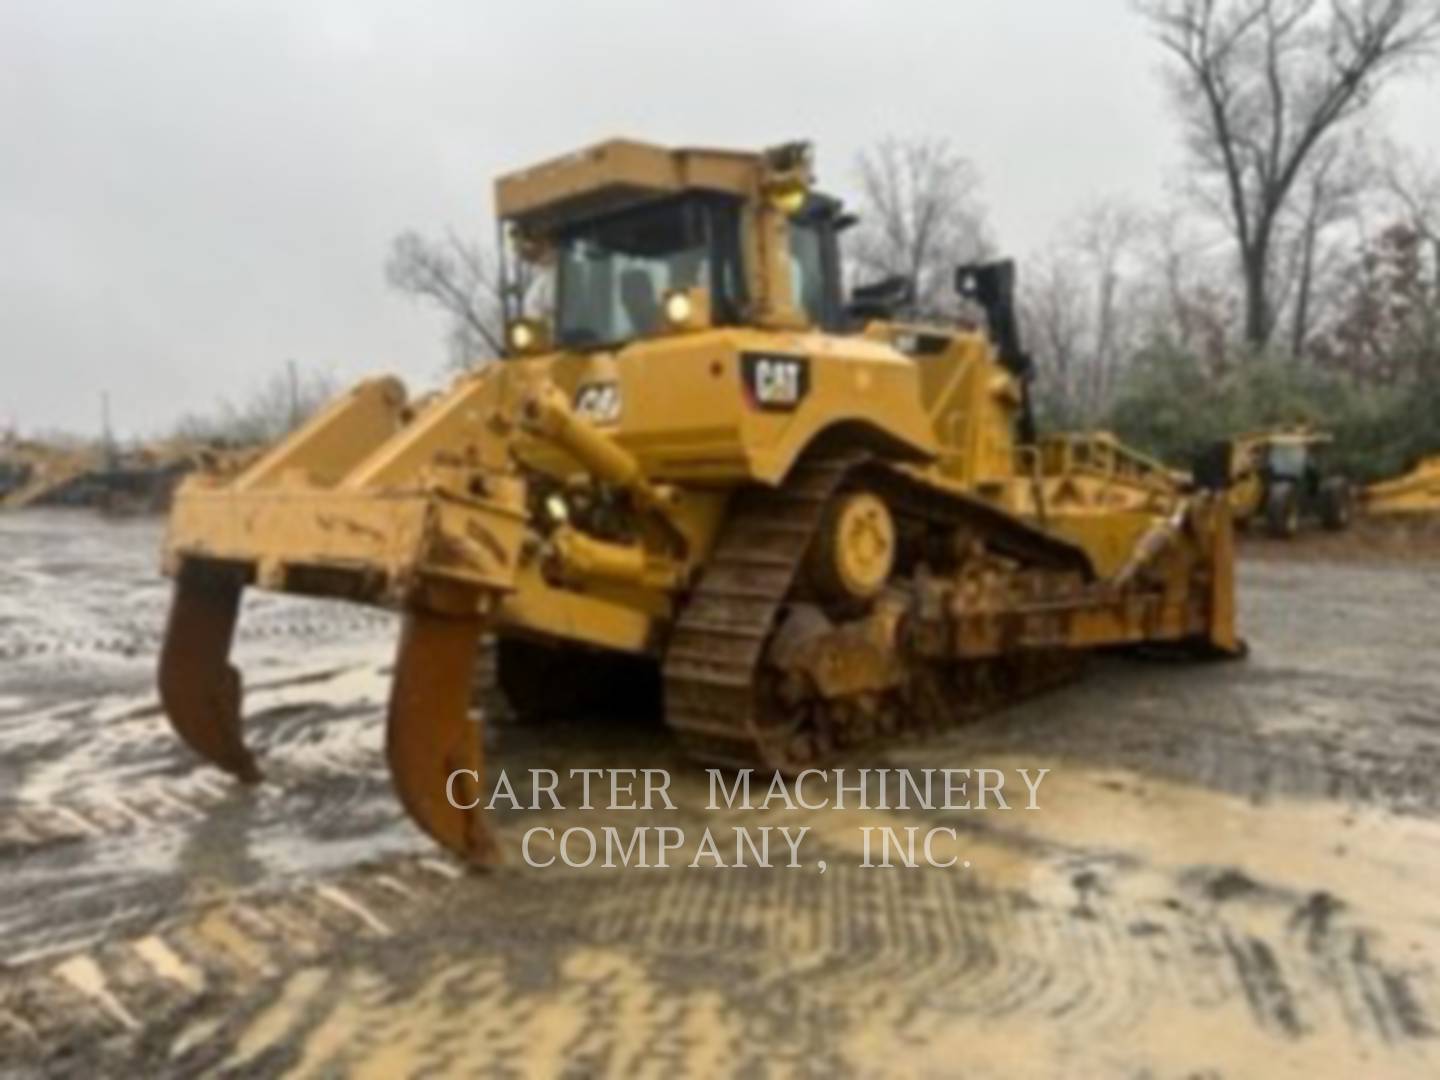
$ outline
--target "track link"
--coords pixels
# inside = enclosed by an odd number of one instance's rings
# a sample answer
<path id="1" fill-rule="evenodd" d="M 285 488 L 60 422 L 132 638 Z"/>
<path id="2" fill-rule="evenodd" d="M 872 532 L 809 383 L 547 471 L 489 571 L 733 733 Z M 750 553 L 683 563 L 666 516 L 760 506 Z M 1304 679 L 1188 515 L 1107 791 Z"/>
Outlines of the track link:
<path id="1" fill-rule="evenodd" d="M 663 667 L 666 721 L 692 758 L 738 768 L 786 769 L 792 765 L 791 729 L 769 729 L 755 712 L 755 686 L 764 649 L 820 521 L 826 503 L 860 457 L 822 458 L 801 464 L 781 489 L 748 489 L 738 494 L 711 557 L 672 632 Z"/>

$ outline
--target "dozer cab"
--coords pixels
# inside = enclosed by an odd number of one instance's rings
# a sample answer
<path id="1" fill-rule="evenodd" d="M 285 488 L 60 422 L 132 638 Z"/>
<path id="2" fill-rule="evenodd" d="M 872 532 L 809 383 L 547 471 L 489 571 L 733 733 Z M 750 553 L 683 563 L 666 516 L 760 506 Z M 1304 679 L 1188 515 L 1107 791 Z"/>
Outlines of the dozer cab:
<path id="1" fill-rule="evenodd" d="M 499 179 L 495 197 L 510 255 L 549 279 L 547 310 L 526 310 L 519 290 L 508 290 L 508 353 L 419 404 L 392 378 L 361 383 L 235 477 L 191 477 L 174 503 L 164 556 L 176 589 L 158 677 L 164 708 L 181 737 L 209 761 L 249 782 L 261 772 L 241 738 L 242 680 L 227 658 L 246 587 L 388 606 L 404 613 L 387 722 L 387 755 L 400 800 L 422 829 L 462 857 L 484 863 L 496 853 L 483 813 L 460 810 L 483 790 L 482 729 L 470 713 L 478 647 L 493 640 L 501 683 L 521 720 L 553 705 L 536 665 L 591 672 L 596 659 L 625 658 L 657 673 L 668 727 L 699 762 L 793 772 L 877 741 L 938 730 L 1053 684 L 1088 650 L 1139 645 L 1235 656 L 1231 516 L 1223 497 L 1183 494 L 1147 463 L 1108 442 L 1078 470 L 1075 446 L 1042 451 L 1028 409 L 1030 367 L 1015 328 L 1010 264 L 959 268 L 955 284 L 976 314 L 966 325 L 907 324 L 890 313 L 904 290 L 873 288 L 842 297 L 839 243 L 848 220 L 839 202 L 814 190 L 808 145 L 793 144 L 762 153 L 672 149 L 614 140 Z"/>
<path id="2" fill-rule="evenodd" d="M 1236 523 L 1243 529 L 1262 524 L 1272 538 L 1293 539 L 1308 521 L 1318 521 L 1326 530 L 1341 531 L 1349 527 L 1354 517 L 1355 494 L 1348 480 L 1327 470 L 1325 449 L 1334 442 L 1331 435 L 1302 426 L 1247 435 L 1212 446 L 1194 472 L 1198 481 L 1210 489 L 1226 488 Z"/>

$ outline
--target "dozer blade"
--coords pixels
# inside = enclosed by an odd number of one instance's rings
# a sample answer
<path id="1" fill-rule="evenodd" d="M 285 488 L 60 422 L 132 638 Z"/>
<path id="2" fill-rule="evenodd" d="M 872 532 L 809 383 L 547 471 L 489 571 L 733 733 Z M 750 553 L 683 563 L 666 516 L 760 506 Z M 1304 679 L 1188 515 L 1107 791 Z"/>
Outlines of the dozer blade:
<path id="1" fill-rule="evenodd" d="M 484 620 L 473 616 L 455 617 L 414 610 L 406 615 L 396 660 L 387 724 L 387 755 L 393 783 L 404 808 L 426 833 L 458 856 L 476 865 L 497 863 L 499 854 L 481 809 L 460 809 L 480 802 L 480 779 L 483 775 L 483 730 L 468 717 L 472 678 Z"/>
<path id="2" fill-rule="evenodd" d="M 228 661 L 240 605 L 242 586 L 236 578 L 220 574 L 210 575 L 188 565 L 178 574 L 159 665 L 158 688 L 164 710 L 177 734 L 200 756 L 246 783 L 257 783 L 262 776 L 241 736 L 242 676 Z"/>

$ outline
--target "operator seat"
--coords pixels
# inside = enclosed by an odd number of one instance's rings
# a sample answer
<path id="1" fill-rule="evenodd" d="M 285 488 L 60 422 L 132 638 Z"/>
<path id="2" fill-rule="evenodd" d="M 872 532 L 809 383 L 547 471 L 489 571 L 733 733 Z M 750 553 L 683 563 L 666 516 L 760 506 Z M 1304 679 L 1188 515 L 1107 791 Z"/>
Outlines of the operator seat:
<path id="1" fill-rule="evenodd" d="M 659 323 L 660 307 L 653 280 L 647 271 L 642 269 L 631 269 L 622 273 L 620 281 L 620 297 L 633 332 L 637 334 L 645 334 L 654 330 Z"/>

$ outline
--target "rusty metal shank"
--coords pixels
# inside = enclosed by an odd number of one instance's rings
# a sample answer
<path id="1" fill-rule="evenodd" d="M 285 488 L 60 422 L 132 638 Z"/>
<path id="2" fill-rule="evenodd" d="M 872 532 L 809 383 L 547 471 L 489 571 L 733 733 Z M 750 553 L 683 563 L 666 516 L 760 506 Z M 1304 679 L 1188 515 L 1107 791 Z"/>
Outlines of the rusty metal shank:
<path id="1" fill-rule="evenodd" d="M 209 574 L 199 567 L 187 564 L 178 573 L 159 666 L 158 687 L 163 707 L 175 731 L 198 755 L 248 784 L 260 781 L 260 772 L 240 733 L 242 679 L 228 659 L 240 606 L 242 583 L 235 576 L 222 573 Z"/>
<path id="2" fill-rule="evenodd" d="M 476 615 L 453 616 L 413 610 L 406 615 L 396 659 L 386 731 L 387 756 L 393 784 L 405 810 L 422 829 L 442 845 L 472 864 L 485 865 L 498 861 L 498 851 L 487 825 L 480 791 L 483 772 L 483 729 L 469 718 L 471 682 L 483 620 Z"/>

